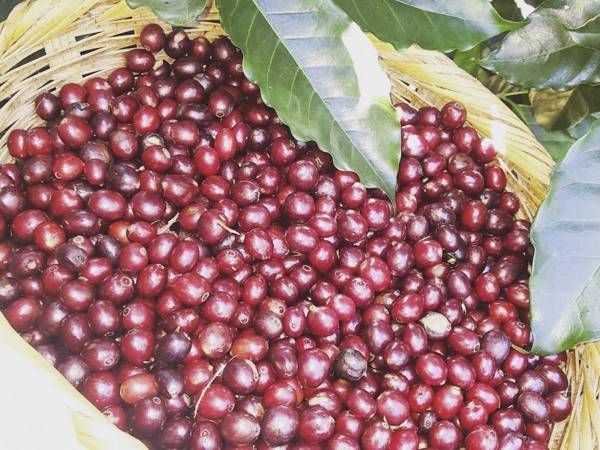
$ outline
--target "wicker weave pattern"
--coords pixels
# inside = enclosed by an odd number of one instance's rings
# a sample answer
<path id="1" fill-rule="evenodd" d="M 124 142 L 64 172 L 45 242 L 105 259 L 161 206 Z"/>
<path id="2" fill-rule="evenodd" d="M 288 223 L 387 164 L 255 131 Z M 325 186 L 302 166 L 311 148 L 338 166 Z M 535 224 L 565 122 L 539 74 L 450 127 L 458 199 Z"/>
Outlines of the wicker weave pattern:
<path id="1" fill-rule="evenodd" d="M 147 9 L 130 10 L 122 0 L 37 0 L 20 3 L 0 27 L 0 161 L 10 160 L 6 146 L 7 133 L 14 128 L 28 128 L 42 123 L 34 114 L 33 101 L 42 91 L 53 91 L 67 82 L 81 82 L 90 77 L 107 74 L 124 63 L 123 53 L 136 44 L 140 30 L 146 23 L 159 22 L 166 30 L 171 28 L 159 20 Z M 467 106 L 471 124 L 486 136 L 492 137 L 501 154 L 500 163 L 508 172 L 510 188 L 521 198 L 523 217 L 532 218 L 546 192 L 553 165 L 551 158 L 530 132 L 503 103 L 473 78 L 440 53 L 413 48 L 398 52 L 374 39 L 384 67 L 393 82 L 393 99 L 407 101 L 417 106 L 428 104 L 439 106 L 450 100 L 459 100 Z M 3 370 L 18 383 L 19 373 L 11 373 L 11 358 L 27 358 L 32 369 L 39 372 L 39 379 L 59 390 L 64 401 L 60 408 L 69 412 L 64 432 L 76 435 L 77 445 L 64 444 L 61 449 L 115 449 L 126 450 L 144 448 L 139 442 L 115 428 L 9 327 L 0 314 L 0 346 L 4 359 Z M 600 345 L 594 344 L 581 347 L 570 354 L 567 368 L 574 405 L 574 412 L 570 419 L 554 427 L 551 449 L 598 450 L 600 446 L 600 407 L 597 400 L 600 389 Z M 213 38 L 224 33 L 218 22 L 218 13 L 212 6 L 188 31 L 191 36 L 203 35 Z M 170 59 L 163 52 L 158 58 Z"/>

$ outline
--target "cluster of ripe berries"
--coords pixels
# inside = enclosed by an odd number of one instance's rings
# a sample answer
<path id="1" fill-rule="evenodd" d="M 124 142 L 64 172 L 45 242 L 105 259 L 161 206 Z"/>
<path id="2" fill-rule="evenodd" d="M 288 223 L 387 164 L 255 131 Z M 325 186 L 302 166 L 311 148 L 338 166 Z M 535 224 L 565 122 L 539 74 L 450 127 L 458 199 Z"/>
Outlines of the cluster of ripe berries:
<path id="1" fill-rule="evenodd" d="M 406 104 L 396 105 L 404 139 L 394 208 L 380 190 L 366 188 L 355 173 L 336 169 L 330 156 L 311 143 L 298 143 L 273 111 L 262 103 L 258 87 L 243 76 L 241 53 L 226 39 L 189 38 L 181 29 L 166 34 L 154 23 L 142 30 L 141 48 L 128 51 L 125 65 L 105 78 L 90 78 L 82 85 L 70 83 L 36 98 L 36 112 L 46 125 L 9 133 L 8 150 L 17 161 L 0 167 L 0 308 L 11 325 L 117 426 L 141 439 L 151 449 L 337 449 L 534 450 L 547 448 L 552 423 L 565 419 L 570 412 L 564 354 L 538 358 L 522 352 L 532 341 L 528 320 L 528 266 L 532 256 L 528 221 L 514 219 L 520 200 L 507 191 L 504 171 L 491 163 L 496 156 L 492 143 L 465 125 L 466 111 L 458 102 L 415 110 Z M 155 53 L 165 51 L 173 62 L 156 62 Z"/>

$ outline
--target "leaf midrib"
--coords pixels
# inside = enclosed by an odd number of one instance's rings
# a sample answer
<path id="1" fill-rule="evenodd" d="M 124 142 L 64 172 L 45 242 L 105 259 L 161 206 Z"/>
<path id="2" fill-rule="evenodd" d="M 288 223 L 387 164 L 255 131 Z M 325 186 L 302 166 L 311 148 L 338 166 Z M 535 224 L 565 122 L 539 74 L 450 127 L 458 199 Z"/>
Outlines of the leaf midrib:
<path id="1" fill-rule="evenodd" d="M 309 122 L 310 120 L 310 103 L 317 92 L 322 105 L 329 113 L 332 118 L 332 123 L 331 127 L 336 126 L 343 134 L 354 149 L 363 156 L 363 159 L 370 168 L 372 173 L 385 185 L 387 185 L 386 179 L 382 178 L 378 171 L 369 159 L 365 157 L 355 144 L 344 128 L 339 125 L 337 118 L 327 103 L 323 101 L 321 96 L 314 85 L 311 80 L 307 75 L 303 67 L 297 60 L 276 28 L 272 26 L 268 18 L 258 4 L 256 0 L 252 0 L 256 10 L 254 17 L 249 26 L 245 45 L 247 48 L 247 44 L 257 13 L 261 15 L 269 27 L 281 43 L 290 57 L 295 61 L 296 66 L 303 75 L 312 88 L 313 94 L 311 96 L 307 111 Z M 232 10 L 232 14 L 239 4 L 240 0 L 236 0 L 236 7 Z M 289 12 L 285 13 L 281 13 L 278 15 L 289 14 L 294 14 L 294 12 Z M 267 79 L 268 79 L 270 71 L 267 71 Z M 312 12 L 318 12 L 318 10 L 309 10 Z M 331 135 L 331 130 L 329 134 Z"/>

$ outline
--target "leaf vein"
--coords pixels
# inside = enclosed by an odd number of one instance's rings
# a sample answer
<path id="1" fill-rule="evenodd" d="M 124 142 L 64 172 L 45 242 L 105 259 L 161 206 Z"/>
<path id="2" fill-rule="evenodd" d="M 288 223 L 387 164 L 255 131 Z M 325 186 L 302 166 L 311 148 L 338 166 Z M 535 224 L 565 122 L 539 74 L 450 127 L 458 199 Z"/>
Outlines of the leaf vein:
<path id="1" fill-rule="evenodd" d="M 248 41 L 252 32 L 253 27 L 258 14 L 258 11 L 255 11 L 249 25 L 244 46 L 246 49 L 248 45 Z"/>

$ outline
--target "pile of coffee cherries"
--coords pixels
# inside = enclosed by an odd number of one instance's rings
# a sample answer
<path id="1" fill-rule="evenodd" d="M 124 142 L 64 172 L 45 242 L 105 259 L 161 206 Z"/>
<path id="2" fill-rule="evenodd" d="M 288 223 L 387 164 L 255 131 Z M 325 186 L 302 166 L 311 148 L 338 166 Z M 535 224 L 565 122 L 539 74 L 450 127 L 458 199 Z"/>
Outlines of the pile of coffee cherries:
<path id="1" fill-rule="evenodd" d="M 35 111 L 47 125 L 9 133 L 8 150 L 17 162 L 0 166 L 0 308 L 11 325 L 117 426 L 142 440 L 151 449 L 336 449 L 535 450 L 547 448 L 552 423 L 565 419 L 571 410 L 563 354 L 537 358 L 524 352 L 533 341 L 528 323 L 528 268 L 532 255 L 527 221 L 514 219 L 520 200 L 506 190 L 506 173 L 491 163 L 496 155 L 492 143 L 465 124 L 466 111 L 459 103 L 416 110 L 405 104 L 396 105 L 403 136 L 395 207 L 380 190 L 366 188 L 355 173 L 335 169 L 331 157 L 312 143 L 298 143 L 273 111 L 262 103 L 258 87 L 243 76 L 241 54 L 225 36 L 212 42 L 177 29 L 167 34 L 155 23 L 143 28 L 140 48 L 126 52 L 126 67 L 114 70 L 106 79 L 90 78 L 82 85 L 70 83 L 36 98 Z M 172 60 L 156 61 L 155 53 L 164 51 Z"/>

